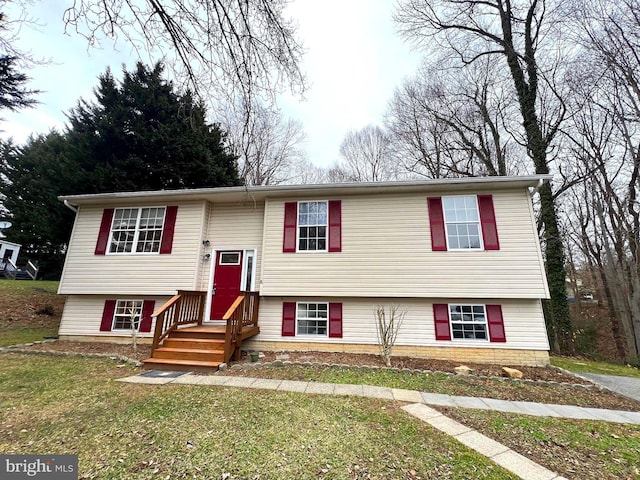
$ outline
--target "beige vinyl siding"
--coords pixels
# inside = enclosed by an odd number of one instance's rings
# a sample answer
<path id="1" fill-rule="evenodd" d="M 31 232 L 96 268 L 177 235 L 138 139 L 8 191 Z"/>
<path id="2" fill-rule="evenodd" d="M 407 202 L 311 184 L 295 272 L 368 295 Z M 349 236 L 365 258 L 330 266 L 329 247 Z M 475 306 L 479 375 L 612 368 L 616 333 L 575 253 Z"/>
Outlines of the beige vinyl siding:
<path id="1" fill-rule="evenodd" d="M 257 254 L 256 263 L 256 289 L 259 288 L 263 236 L 264 209 L 265 207 L 263 202 L 256 203 L 249 201 L 245 204 L 212 204 L 209 227 L 207 237 L 211 242 L 211 248 L 218 250 L 248 250 L 255 249 Z M 208 269 L 212 268 L 209 264 Z"/>
<path id="2" fill-rule="evenodd" d="M 128 331 L 120 330 L 101 332 L 100 328 L 105 302 L 107 300 L 124 300 L 128 299 L 135 300 L 155 301 L 155 308 L 158 308 L 172 297 L 135 295 L 119 295 L 115 296 L 93 295 L 71 295 L 67 298 L 60 324 L 59 331 L 59 336 L 79 336 L 130 337 L 131 333 Z M 152 325 L 150 333 L 144 333 L 140 332 L 138 335 L 143 338 L 148 337 L 152 339 L 155 325 L 155 320 Z"/>
<path id="3" fill-rule="evenodd" d="M 549 349 L 540 300 L 534 299 L 519 300 L 513 299 L 454 299 L 341 298 L 323 298 L 314 296 L 305 298 L 279 298 L 265 297 L 261 298 L 259 318 L 260 333 L 256 340 L 263 342 L 289 342 L 296 343 L 313 342 L 337 344 L 354 344 L 377 345 L 377 337 L 374 310 L 377 305 L 389 306 L 394 303 L 407 312 L 397 338 L 396 346 L 416 346 L 545 350 Z M 436 341 L 435 336 L 433 310 L 433 303 L 490 304 L 501 304 L 507 341 L 503 343 L 475 340 Z M 343 309 L 343 338 L 331 338 L 327 336 L 301 335 L 286 338 L 281 335 L 282 321 L 282 306 L 284 301 L 297 302 L 341 302 Z"/>
<path id="4" fill-rule="evenodd" d="M 212 253 L 212 249 L 211 240 L 209 236 L 209 230 L 211 219 L 211 214 L 212 204 L 209 202 L 205 202 L 203 213 L 202 232 L 203 230 L 202 242 L 207 240 L 211 243 L 207 246 L 202 243 L 200 253 L 202 257 L 200 271 L 197 289 L 203 291 L 207 290 L 209 283 L 209 278 L 211 271 L 211 258 L 207 259 L 205 256 Z"/>
<path id="5" fill-rule="evenodd" d="M 473 298 L 544 298 L 548 295 L 528 191 L 524 189 L 493 192 L 480 191 L 472 193 L 492 193 L 500 244 L 500 251 L 462 251 L 432 252 L 426 194 L 342 196 L 342 251 L 337 253 L 282 253 L 285 200 L 269 200 L 266 210 L 264 262 L 261 293 L 267 296 L 320 296 L 442 297 L 461 296 Z M 446 195 L 448 192 L 433 192 L 430 196 Z"/>
<path id="6" fill-rule="evenodd" d="M 174 203 L 178 208 L 172 250 L 172 254 L 142 254 L 98 255 L 94 254 L 104 208 L 93 206 L 81 206 L 78 212 L 71 239 L 59 290 L 60 294 L 115 294 L 172 295 L 179 289 L 191 290 L 196 289 L 200 264 L 203 260 L 201 254 L 204 202 Z M 147 204 L 124 204 L 116 207 L 166 206 Z"/>

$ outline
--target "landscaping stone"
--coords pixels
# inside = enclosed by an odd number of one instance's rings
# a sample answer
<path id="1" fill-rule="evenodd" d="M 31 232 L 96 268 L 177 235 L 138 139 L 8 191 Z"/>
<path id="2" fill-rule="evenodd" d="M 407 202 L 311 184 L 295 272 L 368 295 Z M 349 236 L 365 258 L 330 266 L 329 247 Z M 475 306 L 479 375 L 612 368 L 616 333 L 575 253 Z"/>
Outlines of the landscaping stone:
<path id="1" fill-rule="evenodd" d="M 473 371 L 474 370 L 468 367 L 469 366 L 462 365 L 454 368 L 456 375 L 470 375 Z"/>
<path id="2" fill-rule="evenodd" d="M 519 370 L 507 367 L 502 367 L 502 370 L 511 378 L 523 379 L 523 372 Z"/>

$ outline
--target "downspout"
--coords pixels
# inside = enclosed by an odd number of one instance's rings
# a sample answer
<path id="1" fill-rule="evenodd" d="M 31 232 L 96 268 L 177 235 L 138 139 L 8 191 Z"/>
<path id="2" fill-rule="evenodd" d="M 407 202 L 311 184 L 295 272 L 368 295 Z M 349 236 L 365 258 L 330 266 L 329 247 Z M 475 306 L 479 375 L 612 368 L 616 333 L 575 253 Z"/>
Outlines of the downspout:
<path id="1" fill-rule="evenodd" d="M 541 178 L 538 180 L 538 184 L 530 191 L 531 197 L 533 197 L 543 185 L 545 183 L 545 179 Z"/>
<path id="2" fill-rule="evenodd" d="M 71 210 L 75 213 L 79 212 L 77 206 L 75 206 L 69 203 L 68 200 L 65 199 L 63 202 L 65 206 Z"/>

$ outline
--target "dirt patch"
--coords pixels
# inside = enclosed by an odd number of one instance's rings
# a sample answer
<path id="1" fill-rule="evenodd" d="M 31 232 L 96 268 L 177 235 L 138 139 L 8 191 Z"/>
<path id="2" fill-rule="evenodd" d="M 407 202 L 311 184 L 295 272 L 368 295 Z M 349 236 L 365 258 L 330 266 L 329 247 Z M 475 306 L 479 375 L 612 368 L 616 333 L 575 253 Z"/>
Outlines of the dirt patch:
<path id="1" fill-rule="evenodd" d="M 54 342 L 47 342 L 30 346 L 24 348 L 30 350 L 35 350 L 39 351 L 48 350 L 60 352 L 69 352 L 81 354 L 110 354 L 127 357 L 135 360 L 142 361 L 151 355 L 151 345 L 138 345 L 135 353 L 131 344 L 97 343 L 99 342 L 82 342 L 56 341 Z"/>
<path id="2" fill-rule="evenodd" d="M 7 330 L 18 326 L 21 328 L 45 328 L 53 330 L 57 330 L 66 298 L 66 296 L 58 295 L 42 289 L 35 288 L 28 291 L 11 291 L 3 292 L 2 304 L 0 307 L 0 331 Z"/>

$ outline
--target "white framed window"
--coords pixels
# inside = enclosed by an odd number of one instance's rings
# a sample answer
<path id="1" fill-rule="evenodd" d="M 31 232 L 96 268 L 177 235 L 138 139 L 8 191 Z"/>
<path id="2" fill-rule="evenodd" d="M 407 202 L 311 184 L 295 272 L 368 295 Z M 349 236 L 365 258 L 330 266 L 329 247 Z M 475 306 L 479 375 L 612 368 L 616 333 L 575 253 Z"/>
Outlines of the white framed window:
<path id="1" fill-rule="evenodd" d="M 481 229 L 477 198 L 474 194 L 466 196 L 454 196 L 442 197 L 442 203 L 447 239 L 448 250 L 470 250 L 483 249 Z"/>
<path id="2" fill-rule="evenodd" d="M 317 303 L 296 303 L 296 319 L 297 335 L 309 335 L 328 336 L 328 317 L 329 303 Z"/>
<path id="3" fill-rule="evenodd" d="M 241 252 L 221 252 L 219 258 L 219 265 L 240 265 L 241 256 Z"/>
<path id="4" fill-rule="evenodd" d="M 298 203 L 298 251 L 327 251 L 328 210 L 328 201 L 308 201 Z"/>
<path id="5" fill-rule="evenodd" d="M 121 208 L 115 209 L 110 233 L 109 254 L 132 253 L 159 253 L 165 217 L 165 207 L 152 207 L 150 208 Z"/>
<path id="6" fill-rule="evenodd" d="M 449 311 L 452 339 L 489 340 L 487 320 L 485 305 L 461 304 L 449 304 Z"/>
<path id="7" fill-rule="evenodd" d="M 143 304 L 143 300 L 117 300 L 115 308 L 112 326 L 112 330 L 124 330 L 131 331 L 131 323 L 133 319 L 134 329 L 139 330 Z"/>

